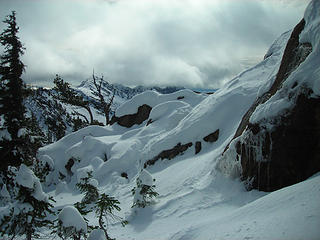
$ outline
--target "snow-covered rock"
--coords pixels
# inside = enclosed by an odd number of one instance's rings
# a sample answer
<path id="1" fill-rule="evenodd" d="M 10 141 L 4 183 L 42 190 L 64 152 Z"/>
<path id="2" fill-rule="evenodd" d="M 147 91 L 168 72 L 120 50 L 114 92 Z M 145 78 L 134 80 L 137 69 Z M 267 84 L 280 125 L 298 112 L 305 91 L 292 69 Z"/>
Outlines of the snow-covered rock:
<path id="1" fill-rule="evenodd" d="M 65 206 L 61 211 L 58 216 L 58 220 L 61 221 L 61 225 L 66 228 L 70 227 L 74 228 L 77 232 L 81 232 L 86 233 L 87 231 L 87 225 L 83 218 L 79 212 L 75 207 L 71 206 Z"/>

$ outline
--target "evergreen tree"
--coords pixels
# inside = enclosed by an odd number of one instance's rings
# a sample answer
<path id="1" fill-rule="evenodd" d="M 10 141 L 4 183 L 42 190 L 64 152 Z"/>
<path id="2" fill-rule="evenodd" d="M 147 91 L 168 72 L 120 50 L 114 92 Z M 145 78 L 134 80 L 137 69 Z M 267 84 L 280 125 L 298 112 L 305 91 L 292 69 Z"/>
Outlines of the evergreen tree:
<path id="1" fill-rule="evenodd" d="M 153 204 L 153 198 L 157 197 L 159 195 L 155 190 L 155 186 L 153 183 L 155 180 L 147 170 L 143 169 L 140 173 L 139 176 L 136 180 L 136 185 L 137 186 L 132 189 L 132 193 L 134 196 L 133 204 L 132 208 L 138 207 L 139 208 L 144 208 L 149 205 Z"/>
<path id="2" fill-rule="evenodd" d="M 92 179 L 92 174 L 93 173 L 89 172 L 87 177 L 81 178 L 80 183 L 76 184 L 80 191 L 80 192 L 85 194 L 85 195 L 81 202 L 76 202 L 75 206 L 79 212 L 83 215 L 85 215 L 94 210 L 98 219 L 98 224 L 99 224 L 98 228 L 104 232 L 106 239 L 111 240 L 107 230 L 107 223 L 114 221 L 120 221 L 123 227 L 124 226 L 129 223 L 120 217 L 115 214 L 114 211 L 119 211 L 121 210 L 119 201 L 113 197 L 108 195 L 104 193 L 100 194 L 98 190 L 96 180 Z M 92 229 L 97 229 L 97 226 L 88 226 Z"/>
<path id="3" fill-rule="evenodd" d="M 7 206 L 1 210 L 0 229 L 1 236 L 7 235 L 13 239 L 17 236 L 25 235 L 27 240 L 31 240 L 34 237 L 40 237 L 40 230 L 44 227 L 51 227 L 53 223 L 49 220 L 49 216 L 54 212 L 50 209 L 54 206 L 49 202 L 54 200 L 43 192 L 39 179 L 34 174 L 26 165 L 22 164 L 18 170 L 14 171 L 13 184 L 14 188 L 11 187 L 11 192 L 15 201 L 7 203 Z"/>
<path id="4" fill-rule="evenodd" d="M 0 130 L 0 157 L 1 161 L 0 168 L 0 172 L 4 173 L 9 165 L 18 166 L 24 161 L 28 162 L 30 159 L 30 153 L 26 147 L 25 139 L 26 135 L 26 130 L 25 108 L 23 104 L 23 99 L 25 90 L 25 86 L 21 77 L 24 70 L 25 66 L 20 59 L 25 50 L 17 35 L 19 31 L 19 28 L 16 23 L 16 14 L 14 11 L 3 21 L 8 27 L 0 34 L 0 42 L 4 47 L 4 52 L 1 56 L 0 69 L 0 117 L 1 121 Z"/>
<path id="5" fill-rule="evenodd" d="M 93 203 L 98 200 L 99 194 L 97 187 L 97 183 L 98 184 L 96 180 L 92 179 L 92 171 L 87 173 L 87 177 L 81 178 L 80 182 L 75 185 L 79 188 L 80 192 L 85 194 L 85 195 L 81 202 L 85 204 L 89 204 Z"/>
<path id="6" fill-rule="evenodd" d="M 37 236 L 39 229 L 48 225 L 47 215 L 53 213 L 50 209 L 52 206 L 47 195 L 43 193 L 40 181 L 26 165 L 32 166 L 36 159 L 36 154 L 37 150 L 42 144 L 42 135 L 34 116 L 27 118 L 24 104 L 24 100 L 28 92 L 21 77 L 25 67 L 20 58 L 25 50 L 17 35 L 20 30 L 16 23 L 16 14 L 14 11 L 3 20 L 7 27 L 0 35 L 0 42 L 4 47 L 4 53 L 1 55 L 0 70 L 0 157 L 1 161 L 0 166 L 0 185 L 8 197 L 9 202 L 1 209 L 0 230 L 0 235 L 8 235 L 13 239 L 17 236 L 26 235 L 27 239 Z"/>
<path id="7" fill-rule="evenodd" d="M 119 208 L 120 202 L 116 199 L 115 198 L 104 193 L 102 194 L 101 194 L 97 202 L 96 201 L 95 210 L 96 214 L 99 220 L 99 227 L 104 231 L 106 239 L 112 239 L 108 234 L 107 230 L 107 226 L 108 222 L 117 220 L 121 222 L 122 226 L 124 227 L 128 222 L 124 220 L 120 217 L 114 214 L 114 210 L 119 211 L 121 210 L 120 206 Z"/>

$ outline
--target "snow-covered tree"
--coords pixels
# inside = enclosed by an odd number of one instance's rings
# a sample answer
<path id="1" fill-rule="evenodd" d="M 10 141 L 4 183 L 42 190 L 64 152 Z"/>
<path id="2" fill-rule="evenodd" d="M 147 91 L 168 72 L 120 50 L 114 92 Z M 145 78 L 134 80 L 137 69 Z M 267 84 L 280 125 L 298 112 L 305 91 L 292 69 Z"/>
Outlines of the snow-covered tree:
<path id="1" fill-rule="evenodd" d="M 0 153 L 1 163 L 0 168 L 1 172 L 5 172 L 8 166 L 19 166 L 26 157 L 21 150 L 24 146 L 24 135 L 26 124 L 25 117 L 24 115 L 26 110 L 23 104 L 23 99 L 25 90 L 25 86 L 21 77 L 24 70 L 25 66 L 20 59 L 21 56 L 24 52 L 24 48 L 17 35 L 19 31 L 16 21 L 16 14 L 14 11 L 3 21 L 8 27 L 0 34 L 0 42 L 4 47 L 4 52 L 0 60 L 0 75 L 1 77 L 0 86 Z"/>
<path id="2" fill-rule="evenodd" d="M 16 14 L 14 11 L 3 21 L 8 27 L 0 34 L 0 43 L 5 48 L 0 60 L 0 123 L 0 157 L 1 161 L 0 168 L 0 178 L 2 178 L 0 185 L 6 184 L 9 189 L 14 184 L 9 182 L 8 174 L 8 167 L 11 166 L 17 167 L 22 163 L 30 166 L 36 161 L 36 153 L 38 149 L 43 143 L 44 136 L 37 123 L 33 115 L 27 117 L 24 101 L 29 92 L 26 88 L 24 83 L 21 77 L 25 67 L 20 59 L 25 49 L 20 41 L 18 36 L 19 28 L 16 22 Z"/>
<path id="3" fill-rule="evenodd" d="M 30 168 L 23 164 L 16 170 L 14 180 L 14 188 L 11 188 L 11 194 L 15 195 L 13 197 L 14 201 L 7 203 L 7 205 L 0 210 L 0 232 L 2 236 L 6 235 L 13 239 L 17 236 L 25 235 L 27 240 L 30 240 L 34 237 L 39 237 L 40 231 L 41 229 L 51 227 L 52 223 L 49 219 L 49 215 L 53 214 L 51 201 L 54 199 L 48 197 L 48 195 L 43 192 L 39 179 L 34 174 Z M 6 195 L 11 196 L 7 191 Z M 3 191 L 5 191 L 3 186 Z"/>
<path id="4" fill-rule="evenodd" d="M 96 202 L 99 196 L 99 193 L 97 188 L 98 184 L 97 180 L 93 179 L 92 176 L 92 172 L 87 172 L 87 176 L 83 178 L 80 179 L 79 183 L 76 184 L 76 185 L 80 191 L 80 192 L 85 194 L 84 198 L 80 201 L 85 204 L 90 204 Z"/>
<path id="5" fill-rule="evenodd" d="M 119 211 L 121 210 L 119 201 L 113 197 L 108 195 L 104 193 L 101 194 L 98 189 L 98 184 L 97 180 L 93 179 L 91 172 L 87 172 L 87 176 L 83 178 L 80 178 L 80 182 L 75 185 L 79 188 L 80 192 L 85 194 L 81 202 L 76 202 L 75 206 L 83 216 L 94 210 L 98 218 L 98 222 L 99 226 L 89 226 L 90 228 L 99 229 L 103 232 L 106 239 L 111 239 L 108 234 L 107 230 L 107 226 L 109 222 L 116 221 L 120 221 L 123 226 L 127 225 L 127 221 L 125 221 L 114 213 L 115 211 Z"/>
<path id="6" fill-rule="evenodd" d="M 97 202 L 96 201 L 95 210 L 96 214 L 99 220 L 99 225 L 100 229 L 104 231 L 106 239 L 111 239 L 108 234 L 107 229 L 107 225 L 109 222 L 116 221 L 120 221 L 123 227 L 124 226 L 128 223 L 128 222 L 124 220 L 120 217 L 114 214 L 114 210 L 119 211 L 122 209 L 119 207 L 120 203 L 118 200 L 113 197 L 103 193 L 104 194 L 101 194 Z"/>
<path id="7" fill-rule="evenodd" d="M 143 169 L 136 180 L 136 185 L 137 186 L 132 189 L 132 194 L 134 195 L 133 204 L 132 208 L 136 207 L 143 208 L 153 203 L 153 199 L 159 195 L 155 190 L 155 186 L 154 184 L 155 180 L 152 176 L 147 170 Z"/>
<path id="8" fill-rule="evenodd" d="M 57 231 L 58 236 L 62 238 L 63 239 L 73 238 L 75 240 L 80 240 L 81 236 L 85 236 L 87 232 L 87 225 L 84 219 L 80 213 L 75 207 L 71 206 L 65 206 L 60 212 L 58 216 L 58 223 L 56 233 Z"/>

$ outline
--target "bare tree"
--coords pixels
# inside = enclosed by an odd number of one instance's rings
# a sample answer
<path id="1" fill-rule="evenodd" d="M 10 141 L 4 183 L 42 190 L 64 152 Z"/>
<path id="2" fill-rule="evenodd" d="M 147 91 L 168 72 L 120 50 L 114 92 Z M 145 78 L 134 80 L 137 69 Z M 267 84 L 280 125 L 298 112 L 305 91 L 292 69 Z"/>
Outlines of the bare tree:
<path id="1" fill-rule="evenodd" d="M 103 94 L 102 93 L 102 85 L 104 81 L 103 76 L 102 76 L 99 78 L 95 76 L 94 71 L 93 72 L 92 76 L 95 89 L 92 89 L 93 94 L 98 98 L 100 107 L 105 116 L 106 121 L 106 125 L 109 125 L 110 121 L 110 116 L 111 106 L 113 102 L 114 98 L 114 90 L 112 93 L 111 97 L 109 97 L 108 101 L 106 101 Z"/>

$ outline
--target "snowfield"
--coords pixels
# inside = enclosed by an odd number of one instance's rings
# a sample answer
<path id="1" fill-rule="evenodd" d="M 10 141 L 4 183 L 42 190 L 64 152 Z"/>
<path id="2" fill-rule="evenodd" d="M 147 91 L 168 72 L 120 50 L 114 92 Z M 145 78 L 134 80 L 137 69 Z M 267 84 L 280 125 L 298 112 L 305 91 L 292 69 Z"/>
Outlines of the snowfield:
<path id="1" fill-rule="evenodd" d="M 231 156 L 220 156 L 224 149 L 233 137 L 243 116 L 255 100 L 270 88 L 278 71 L 283 52 L 291 32 L 289 31 L 280 36 L 270 48 L 265 59 L 256 66 L 241 73 L 212 95 L 198 94 L 188 90 L 183 90 L 170 94 L 163 95 L 150 91 L 138 95 L 121 105 L 116 112 L 116 117 L 136 113 L 139 106 L 147 104 L 153 107 L 148 120 L 139 125 L 127 129 L 116 124 L 109 126 L 91 126 L 68 135 L 57 142 L 40 149 L 38 156 L 51 164 L 54 170 L 48 175 L 44 190 L 56 199 L 55 208 L 60 209 L 73 204 L 83 197 L 74 186 L 86 173 L 92 171 L 94 185 L 98 185 L 99 190 L 114 197 L 120 201 L 121 210 L 120 216 L 128 220 L 129 224 L 123 228 L 120 223 L 109 225 L 109 235 L 117 239 L 137 239 L 173 240 L 184 239 L 304 239 L 315 240 L 320 238 L 320 177 L 319 173 L 304 182 L 270 193 L 261 192 L 254 190 L 248 192 L 239 180 L 241 167 Z M 305 13 L 306 26 L 301 35 L 302 41 L 312 42 L 313 50 L 306 60 L 292 73 L 285 84 L 289 87 L 294 82 L 299 80 L 299 84 L 305 84 L 313 89 L 315 95 L 319 96 L 320 69 L 319 65 L 320 53 L 319 45 L 320 33 L 320 1 L 312 1 Z M 183 154 L 171 159 L 158 160 L 155 164 L 146 168 L 155 180 L 156 190 L 159 194 L 154 205 L 141 209 L 136 212 L 131 209 L 134 197 L 131 191 L 135 186 L 137 178 L 145 163 L 163 151 L 173 148 L 179 143 L 184 144 L 192 142 L 192 145 Z M 276 114 L 292 106 L 291 102 L 279 100 L 276 95 L 270 98 L 266 109 L 257 108 L 252 117 L 252 122 Z M 206 143 L 202 138 L 219 129 L 218 141 Z M 195 155 L 195 142 L 201 142 L 201 152 Z M 87 216 L 90 222 L 97 222 L 93 213 Z M 96 231 L 94 235 L 100 238 L 100 234 Z M 128 178 L 122 177 L 123 172 L 127 174 Z M 151 118 L 153 123 L 146 124 Z M 67 165 L 72 166 L 68 171 Z"/>

